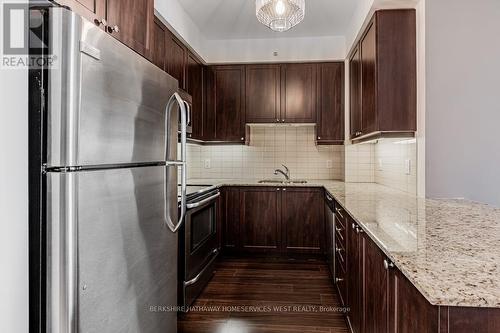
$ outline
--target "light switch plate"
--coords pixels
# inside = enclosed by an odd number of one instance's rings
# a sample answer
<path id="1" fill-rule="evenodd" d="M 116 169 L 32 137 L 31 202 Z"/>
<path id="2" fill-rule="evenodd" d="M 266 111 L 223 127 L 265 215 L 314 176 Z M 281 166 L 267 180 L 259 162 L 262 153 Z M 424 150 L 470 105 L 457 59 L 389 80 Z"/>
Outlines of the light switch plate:
<path id="1" fill-rule="evenodd" d="M 406 159 L 405 162 L 405 173 L 406 175 L 410 175 L 411 173 L 411 161 L 410 159 Z"/>
<path id="2" fill-rule="evenodd" d="M 382 171 L 383 169 L 383 161 L 382 159 L 378 159 L 377 168 L 378 171 Z"/>
<path id="3" fill-rule="evenodd" d="M 326 163 L 326 167 L 327 169 L 331 169 L 333 168 L 333 164 L 332 160 L 327 160 Z"/>
<path id="4" fill-rule="evenodd" d="M 204 168 L 206 169 L 210 169 L 211 167 L 211 163 L 210 159 L 205 159 L 204 162 Z"/>

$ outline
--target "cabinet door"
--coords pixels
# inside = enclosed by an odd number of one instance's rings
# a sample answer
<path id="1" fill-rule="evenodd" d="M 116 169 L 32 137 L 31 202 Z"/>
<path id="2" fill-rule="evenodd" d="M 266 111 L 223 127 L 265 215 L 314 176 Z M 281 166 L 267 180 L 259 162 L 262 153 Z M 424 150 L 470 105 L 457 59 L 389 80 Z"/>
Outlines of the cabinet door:
<path id="1" fill-rule="evenodd" d="M 106 15 L 106 0 L 60 0 L 56 1 L 61 5 L 68 6 L 71 10 L 102 27 L 105 28 L 102 22 Z"/>
<path id="2" fill-rule="evenodd" d="M 390 333 L 431 333 L 438 332 L 438 307 L 430 304 L 425 298 L 398 269 L 394 268 L 389 271 L 390 281 L 390 306 L 389 321 Z"/>
<path id="3" fill-rule="evenodd" d="M 195 139 L 202 139 L 203 133 L 203 113 L 204 103 L 203 70 L 204 72 L 203 65 L 192 53 L 188 53 L 187 64 L 187 75 L 186 90 L 192 97 L 192 137 Z"/>
<path id="4" fill-rule="evenodd" d="M 361 135 L 362 127 L 361 120 L 362 122 L 361 105 L 361 59 L 360 54 L 359 47 L 356 48 L 350 59 L 349 66 L 349 74 L 350 78 L 349 82 L 350 88 L 350 139 Z"/>
<path id="5" fill-rule="evenodd" d="M 153 36 L 153 41 L 151 46 L 152 60 L 153 63 L 163 70 L 167 69 L 166 68 L 165 64 L 166 62 L 166 57 L 165 53 L 166 49 L 166 37 L 169 32 L 165 26 L 160 20 L 155 17 L 154 21 Z"/>
<path id="6" fill-rule="evenodd" d="M 324 234 L 317 231 L 322 229 L 324 225 L 324 215 L 322 195 L 322 189 L 318 188 L 289 188 L 282 189 L 282 224 L 283 234 L 282 238 L 283 242 L 282 247 L 284 252 L 289 253 L 322 253 L 324 246 Z"/>
<path id="7" fill-rule="evenodd" d="M 364 265 L 363 269 L 364 289 L 364 332 L 377 333 L 387 333 L 389 329 L 388 322 L 389 309 L 388 306 L 388 286 L 389 280 L 388 271 L 384 266 L 384 261 L 386 258 L 382 251 L 377 246 L 377 245 L 366 236 L 362 236 L 364 251 Z"/>
<path id="8" fill-rule="evenodd" d="M 240 196 L 240 192 L 238 188 L 231 187 L 223 188 L 222 195 L 222 229 L 221 227 L 222 235 L 222 245 L 227 251 L 236 250 L 240 243 Z"/>
<path id="9" fill-rule="evenodd" d="M 362 272 L 362 243 L 359 228 L 352 218 L 348 217 L 346 226 L 347 230 L 347 285 L 348 305 L 351 309 L 347 316 L 353 333 L 360 333 L 362 328 L 363 308 L 363 301 L 362 297 L 363 293 Z"/>
<path id="10" fill-rule="evenodd" d="M 167 57 L 167 72 L 172 76 L 177 79 L 179 84 L 179 88 L 184 90 L 186 89 L 185 82 L 185 73 L 187 57 L 187 50 L 183 43 L 178 40 L 174 35 L 169 32 L 169 34 L 167 37 L 167 49 L 166 53 Z"/>
<path id="11" fill-rule="evenodd" d="M 361 49 L 361 55 L 362 87 L 361 91 L 362 99 L 362 127 L 361 134 L 367 134 L 376 131 L 378 128 L 377 123 L 376 90 L 376 24 L 374 20 L 372 22 L 360 43 Z"/>
<path id="12" fill-rule="evenodd" d="M 248 65 L 246 68 L 246 123 L 270 123 L 279 121 L 280 113 L 280 65 Z"/>
<path id="13" fill-rule="evenodd" d="M 318 65 L 318 91 L 317 138 L 317 143 L 342 144 L 344 140 L 344 62 L 326 63 Z"/>
<path id="14" fill-rule="evenodd" d="M 245 142 L 245 108 L 244 104 L 245 92 L 245 75 L 244 66 L 217 66 L 214 71 L 214 88 L 212 91 L 213 108 L 215 112 L 215 137 L 217 141 L 236 142 Z"/>
<path id="15" fill-rule="evenodd" d="M 108 31 L 116 38 L 140 54 L 151 59 L 150 49 L 151 37 L 154 27 L 154 0 L 107 0 L 107 15 Z"/>
<path id="16" fill-rule="evenodd" d="M 297 123 L 316 123 L 316 80 L 317 64 L 283 64 L 281 72 L 281 118 L 282 122 Z"/>
<path id="17" fill-rule="evenodd" d="M 248 252 L 271 252 L 278 253 L 281 240 L 280 205 L 278 189 L 273 187 L 261 187 L 257 188 L 240 188 L 240 232 L 241 250 Z"/>
<path id="18" fill-rule="evenodd" d="M 211 66 L 207 66 L 204 71 L 204 83 L 205 103 L 205 107 L 203 110 L 203 124 L 202 137 L 204 141 L 216 141 L 216 134 L 215 130 L 216 126 L 215 103 L 215 69 Z"/>

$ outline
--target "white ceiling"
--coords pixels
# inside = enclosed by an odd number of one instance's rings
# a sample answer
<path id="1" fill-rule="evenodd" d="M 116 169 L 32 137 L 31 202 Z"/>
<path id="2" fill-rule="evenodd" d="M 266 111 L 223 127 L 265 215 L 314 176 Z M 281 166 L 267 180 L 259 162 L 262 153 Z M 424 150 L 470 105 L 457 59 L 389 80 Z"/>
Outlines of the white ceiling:
<path id="1" fill-rule="evenodd" d="M 362 0 L 306 0 L 306 9 L 304 21 L 287 32 L 279 33 L 272 31 L 258 22 L 255 13 L 255 0 L 178 0 L 181 5 L 197 26 L 206 39 L 212 40 L 245 39 L 275 38 L 294 37 L 345 36 L 357 4 Z"/>

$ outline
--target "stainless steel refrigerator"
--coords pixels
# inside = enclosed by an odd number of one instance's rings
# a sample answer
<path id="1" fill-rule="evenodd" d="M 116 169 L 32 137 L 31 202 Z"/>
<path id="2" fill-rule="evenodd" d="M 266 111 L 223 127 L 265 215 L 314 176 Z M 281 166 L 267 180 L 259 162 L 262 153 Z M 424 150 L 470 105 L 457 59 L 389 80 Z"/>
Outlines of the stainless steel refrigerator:
<path id="1" fill-rule="evenodd" d="M 185 187 L 186 105 L 177 93 L 178 85 L 176 80 L 88 21 L 66 9 L 52 8 L 44 13 L 49 51 L 55 58 L 54 64 L 45 71 L 46 88 L 42 92 L 47 104 L 42 106 L 42 135 L 44 159 L 42 180 L 46 250 L 46 289 L 45 294 L 46 332 L 56 333 L 77 332 L 176 332 L 177 276 L 177 230 L 182 222 L 185 211 Z M 178 168 L 181 168 L 183 191 L 180 214 L 178 210 Z M 182 155 L 177 159 L 178 133 L 181 137 Z"/>

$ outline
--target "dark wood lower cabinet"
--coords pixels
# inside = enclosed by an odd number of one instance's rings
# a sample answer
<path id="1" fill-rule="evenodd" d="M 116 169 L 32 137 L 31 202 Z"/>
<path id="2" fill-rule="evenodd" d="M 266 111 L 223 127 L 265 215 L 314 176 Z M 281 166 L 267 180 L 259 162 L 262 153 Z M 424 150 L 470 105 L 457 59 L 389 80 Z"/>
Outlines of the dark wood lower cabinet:
<path id="1" fill-rule="evenodd" d="M 281 235 L 280 206 L 279 190 L 273 187 L 266 188 L 241 188 L 240 193 L 240 234 L 241 250 L 253 252 L 280 252 Z"/>
<path id="2" fill-rule="evenodd" d="M 398 269 L 391 269 L 389 274 L 390 278 L 390 292 L 389 319 L 390 333 L 433 333 L 438 331 L 438 307 L 432 306 L 412 284 L 407 279 Z"/>
<path id="3" fill-rule="evenodd" d="M 321 254 L 324 247 L 324 233 L 319 232 L 324 227 L 323 192 L 321 188 L 289 188 L 281 188 L 282 212 L 282 226 L 283 232 L 282 241 L 283 251 L 286 253 L 312 253 Z"/>
<path id="4" fill-rule="evenodd" d="M 439 314 L 440 333 L 496 333 L 500 332 L 500 308 L 482 308 L 460 307 L 440 307 Z"/>
<path id="5" fill-rule="evenodd" d="M 363 317 L 364 327 L 363 332 L 382 333 L 388 333 L 388 318 L 389 314 L 388 309 L 389 283 L 389 278 L 388 271 L 384 266 L 384 261 L 386 258 L 382 251 L 367 236 L 363 235 L 362 239 L 363 245 L 364 263 L 363 267 L 364 277 L 363 281 L 364 289 L 364 313 Z"/>
<path id="6" fill-rule="evenodd" d="M 322 254 L 324 249 L 324 232 L 320 232 L 324 227 L 323 192 L 321 188 L 264 187 L 226 187 L 223 191 L 223 240 L 223 248 L 227 251 L 237 253 L 264 253 L 289 255 L 294 254 Z"/>

